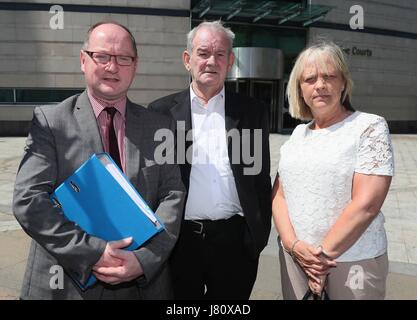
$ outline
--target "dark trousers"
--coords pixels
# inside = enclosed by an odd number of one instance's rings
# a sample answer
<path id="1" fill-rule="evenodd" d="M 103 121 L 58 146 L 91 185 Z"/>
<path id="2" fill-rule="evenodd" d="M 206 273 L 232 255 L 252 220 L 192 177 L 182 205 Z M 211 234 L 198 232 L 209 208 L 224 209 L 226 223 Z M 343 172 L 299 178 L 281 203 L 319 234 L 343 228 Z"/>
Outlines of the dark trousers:
<path id="1" fill-rule="evenodd" d="M 249 299 L 256 278 L 259 258 L 253 259 L 247 252 L 244 245 L 244 234 L 246 226 L 244 218 L 236 215 L 227 220 L 203 220 L 183 221 L 179 238 L 171 258 L 171 266 L 175 299 L 186 300 L 195 300 L 208 299 L 212 300 L 223 299 L 232 299 L 245 300 Z"/>

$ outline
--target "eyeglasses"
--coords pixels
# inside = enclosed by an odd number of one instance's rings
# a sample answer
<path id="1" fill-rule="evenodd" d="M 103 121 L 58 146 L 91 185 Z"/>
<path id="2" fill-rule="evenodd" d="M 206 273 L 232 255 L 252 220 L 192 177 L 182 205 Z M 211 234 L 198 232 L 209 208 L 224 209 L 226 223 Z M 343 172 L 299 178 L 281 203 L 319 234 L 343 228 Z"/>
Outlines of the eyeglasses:
<path id="1" fill-rule="evenodd" d="M 83 50 L 86 53 L 97 63 L 102 64 L 107 64 L 111 59 L 111 57 L 115 57 L 117 64 L 121 66 L 130 66 L 134 62 L 136 58 L 134 57 L 122 55 L 112 55 L 104 53 L 99 52 L 95 52 Z"/>

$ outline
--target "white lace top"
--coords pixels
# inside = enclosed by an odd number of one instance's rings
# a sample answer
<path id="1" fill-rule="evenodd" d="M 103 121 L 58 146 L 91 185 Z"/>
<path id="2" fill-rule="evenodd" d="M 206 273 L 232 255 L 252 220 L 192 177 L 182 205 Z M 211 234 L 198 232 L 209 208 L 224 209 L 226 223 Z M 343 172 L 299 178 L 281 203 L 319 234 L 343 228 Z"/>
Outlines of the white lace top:
<path id="1" fill-rule="evenodd" d="M 319 245 L 344 209 L 351 200 L 352 179 L 354 172 L 365 174 L 386 175 L 392 176 L 394 172 L 393 153 L 387 124 L 384 118 L 371 114 L 356 111 L 342 121 L 327 128 L 315 130 L 308 129 L 311 123 L 298 125 L 289 139 L 281 148 L 281 154 L 278 171 L 282 181 L 290 218 L 298 238 L 314 245 Z M 381 211 L 356 243 L 338 258 L 337 261 L 356 261 L 376 257 L 386 252 L 387 244 L 383 215 Z"/>

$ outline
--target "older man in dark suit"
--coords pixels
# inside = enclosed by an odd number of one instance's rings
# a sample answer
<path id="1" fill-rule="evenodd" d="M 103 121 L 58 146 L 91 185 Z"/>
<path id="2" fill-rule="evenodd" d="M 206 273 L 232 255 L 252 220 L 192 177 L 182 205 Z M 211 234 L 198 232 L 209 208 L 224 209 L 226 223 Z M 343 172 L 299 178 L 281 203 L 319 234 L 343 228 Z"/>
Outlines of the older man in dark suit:
<path id="1" fill-rule="evenodd" d="M 187 49 L 183 54 L 184 65 L 191 75 L 192 81 L 190 88 L 182 92 L 162 98 L 150 104 L 148 108 L 168 115 L 177 121 L 177 137 L 187 137 L 186 150 L 179 150 L 185 143 L 177 141 L 177 159 L 184 162 L 180 165 L 183 182 L 188 190 L 184 217 L 178 242 L 173 252 L 171 262 L 174 284 L 175 299 L 248 299 L 256 279 L 259 255 L 267 243 L 271 227 L 271 194 L 268 117 L 268 110 L 264 105 L 254 99 L 224 91 L 224 83 L 226 76 L 234 61 L 232 46 L 234 35 L 230 29 L 224 27 L 219 21 L 202 23 L 188 33 Z M 254 155 L 248 160 L 248 154 Z"/>
<path id="2" fill-rule="evenodd" d="M 83 48 L 80 53 L 81 68 L 85 75 L 87 90 L 80 95 L 72 96 L 56 106 L 46 106 L 35 108 L 34 115 L 23 158 L 17 175 L 13 203 L 14 214 L 26 232 L 33 238 L 21 294 L 22 299 L 162 299 L 171 298 L 172 288 L 166 262 L 176 241 L 179 230 L 185 194 L 178 166 L 171 164 L 158 164 L 154 157 L 157 146 L 153 136 L 157 130 L 174 128 L 172 120 L 131 102 L 125 97 L 134 78 L 138 61 L 135 39 L 127 28 L 117 23 L 103 22 L 90 28 Z M 85 233 L 81 228 L 69 221 L 50 202 L 49 195 L 86 160 L 94 153 L 109 152 L 113 158 L 167 228 L 137 250 L 127 251 L 122 249 L 130 244 L 129 239 L 109 242 Z M 92 287 L 84 291 L 80 290 L 73 279 L 84 284 L 92 272 L 100 280 Z M 53 286 L 52 278 L 57 265 L 65 271 L 62 287 Z"/>

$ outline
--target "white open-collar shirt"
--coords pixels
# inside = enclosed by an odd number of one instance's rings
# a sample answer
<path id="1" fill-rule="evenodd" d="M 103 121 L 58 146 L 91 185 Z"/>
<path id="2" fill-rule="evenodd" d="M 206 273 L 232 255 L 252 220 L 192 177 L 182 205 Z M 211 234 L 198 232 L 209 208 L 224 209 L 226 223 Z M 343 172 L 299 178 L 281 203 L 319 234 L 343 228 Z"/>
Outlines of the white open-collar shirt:
<path id="1" fill-rule="evenodd" d="M 192 130 L 193 143 L 192 166 L 190 176 L 190 183 L 187 202 L 185 209 L 185 220 L 194 220 L 207 219 L 212 220 L 227 219 L 236 214 L 243 215 L 241 206 L 236 189 L 235 180 L 230 165 L 226 138 L 225 117 L 225 92 L 223 87 L 220 93 L 210 99 L 207 105 L 203 104 L 196 95 L 190 85 L 191 111 Z"/>

